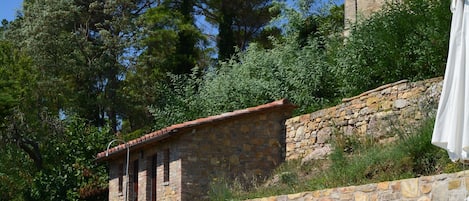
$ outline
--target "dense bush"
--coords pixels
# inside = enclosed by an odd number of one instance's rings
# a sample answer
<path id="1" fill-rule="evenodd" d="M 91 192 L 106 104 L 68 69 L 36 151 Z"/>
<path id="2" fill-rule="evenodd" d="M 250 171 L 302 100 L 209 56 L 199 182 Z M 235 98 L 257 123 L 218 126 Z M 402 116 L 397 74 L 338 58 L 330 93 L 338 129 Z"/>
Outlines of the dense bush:
<path id="1" fill-rule="evenodd" d="M 326 61 L 324 52 L 318 49 L 318 44 L 315 40 L 311 40 L 301 48 L 295 37 L 290 37 L 281 42 L 274 42 L 274 48 L 266 50 L 252 43 L 246 52 L 239 53 L 235 59 L 220 64 L 219 68 L 208 70 L 201 79 L 194 75 L 188 76 L 177 76 L 171 75 L 171 82 L 164 84 L 161 91 L 162 97 L 159 105 L 151 110 L 157 121 L 157 127 L 173 124 L 182 121 L 263 104 L 283 98 L 287 98 L 300 107 L 298 111 L 302 113 L 316 109 L 332 101 L 337 94 L 335 84 L 334 75 L 330 73 L 330 66 Z"/>
<path id="2" fill-rule="evenodd" d="M 337 64 L 338 81 L 342 82 L 342 89 L 345 95 L 353 95 L 378 86 L 403 79 L 418 80 L 443 75 L 447 53 L 451 14 L 449 8 L 449 1 L 431 0 L 408 0 L 401 4 L 394 4 L 386 5 L 384 10 L 374 15 L 369 19 L 352 28 L 351 35 L 347 40 L 345 46 L 339 50 L 336 58 Z"/>
<path id="3" fill-rule="evenodd" d="M 299 46 L 296 40 L 292 37 L 280 43 L 275 43 L 273 49 L 265 50 L 260 48 L 254 44 L 244 53 L 238 55 L 239 62 L 222 63 L 220 69 L 216 72 L 207 74 L 208 79 L 203 83 L 200 94 L 211 113 L 236 109 L 242 106 L 251 106 L 261 104 L 278 99 L 287 98 L 299 106 L 300 106 L 300 112 L 318 108 L 330 100 L 335 97 L 334 76 L 330 73 L 329 64 L 325 62 L 324 53 L 318 49 L 318 43 L 314 40 L 310 40 L 308 44 L 303 47 Z"/>

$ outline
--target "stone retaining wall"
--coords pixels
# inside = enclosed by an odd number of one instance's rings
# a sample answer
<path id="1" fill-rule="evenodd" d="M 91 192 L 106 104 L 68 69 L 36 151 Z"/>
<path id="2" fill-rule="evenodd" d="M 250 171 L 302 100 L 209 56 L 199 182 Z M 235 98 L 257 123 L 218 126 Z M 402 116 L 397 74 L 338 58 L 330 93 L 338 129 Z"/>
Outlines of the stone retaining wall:
<path id="1" fill-rule="evenodd" d="M 358 186 L 353 186 L 330 189 L 286 195 L 276 196 L 265 198 L 252 199 L 251 201 L 339 201 L 345 200 L 350 201 L 423 201 L 462 201 L 468 196 L 469 186 L 469 171 L 465 171 L 451 174 L 444 174 L 433 176 L 428 176 L 417 178 L 377 183 Z"/>
<path id="2" fill-rule="evenodd" d="M 391 130 L 402 121 L 407 123 L 414 124 L 428 116 L 436 110 L 442 87 L 442 77 L 416 82 L 409 82 L 405 80 L 383 86 L 348 99 L 344 99 L 342 103 L 336 106 L 286 120 L 286 160 L 309 158 L 315 159 L 329 152 L 331 140 L 336 133 L 342 133 L 346 135 L 369 136 L 379 139 L 386 139 Z"/>

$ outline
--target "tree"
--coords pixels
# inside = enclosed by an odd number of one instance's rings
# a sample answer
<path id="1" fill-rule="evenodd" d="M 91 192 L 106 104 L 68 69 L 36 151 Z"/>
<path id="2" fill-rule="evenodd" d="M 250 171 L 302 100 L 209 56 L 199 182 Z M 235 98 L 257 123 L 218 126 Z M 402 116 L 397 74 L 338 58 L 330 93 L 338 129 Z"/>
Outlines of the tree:
<path id="1" fill-rule="evenodd" d="M 40 137 L 45 137 L 47 134 L 38 133 L 31 130 L 23 132 L 21 128 L 27 119 L 35 119 L 42 118 L 39 94 L 37 92 L 37 77 L 36 72 L 31 67 L 31 62 L 29 58 L 16 49 L 9 43 L 5 41 L 0 41 L 0 86 L 3 90 L 0 94 L 1 104 L 0 103 L 1 111 L 1 130 L 5 132 L 0 136 L 0 140 L 4 143 L 17 145 L 21 149 L 30 157 L 38 169 L 42 168 L 43 162 L 39 149 L 39 145 L 35 140 Z M 35 124 L 40 125 L 40 122 L 35 122 Z M 28 110 L 28 114 L 24 113 Z"/>
<path id="2" fill-rule="evenodd" d="M 0 117 L 2 120 L 7 116 L 11 114 L 13 108 L 18 104 L 19 98 L 20 93 L 18 89 L 20 88 L 19 84 L 14 77 L 15 73 L 12 69 L 16 68 L 21 67 L 18 60 L 22 60 L 18 52 L 14 52 L 13 49 L 9 43 L 4 41 L 0 41 L 0 103 Z M 23 60 L 22 62 L 27 62 Z"/>
<path id="3" fill-rule="evenodd" d="M 164 84 L 168 80 L 167 73 L 178 74 L 190 74 L 192 69 L 197 66 L 206 65 L 200 62 L 204 54 L 201 44 L 205 43 L 205 38 L 199 29 L 194 24 L 193 10 L 194 4 L 194 0 L 161 0 L 139 17 L 139 32 L 137 33 L 135 49 L 139 54 L 134 58 L 136 62 L 132 64 L 130 70 L 125 74 L 126 79 L 122 92 L 127 95 L 126 100 L 128 112 L 125 114 L 135 121 L 129 122 L 125 121 L 124 132 L 134 131 L 138 132 L 147 131 L 151 126 L 153 119 L 148 110 L 148 106 L 158 104 L 158 102 L 164 94 L 160 94 L 160 85 Z"/>
<path id="4" fill-rule="evenodd" d="M 279 14 L 278 12 L 271 12 L 270 9 L 273 5 L 271 0 L 261 0 L 245 1 L 241 0 L 237 1 L 223 0 L 203 0 L 198 6 L 199 9 L 210 23 L 218 27 L 218 39 L 217 43 L 218 51 L 218 60 L 223 61 L 230 58 L 235 52 L 235 48 L 242 50 L 246 49 L 249 43 L 259 37 L 266 35 L 261 34 L 265 27 L 271 20 L 271 19 Z"/>
<path id="5" fill-rule="evenodd" d="M 106 183 L 107 175 L 103 166 L 95 164 L 93 160 L 96 153 L 103 150 L 109 140 L 109 131 L 107 127 L 97 128 L 90 125 L 86 120 L 71 116 L 61 121 L 58 115 L 50 112 L 44 99 L 49 98 L 40 90 L 42 80 L 39 72 L 33 66 L 30 58 L 7 41 L 0 41 L 0 86 L 1 90 L 0 97 L 0 161 L 0 189 L 4 193 L 0 193 L 0 200 L 77 200 L 80 196 L 80 189 L 102 189 Z"/>
<path id="6" fill-rule="evenodd" d="M 43 143 L 44 160 L 47 161 L 47 165 L 35 174 L 31 186 L 23 190 L 25 195 L 26 200 L 107 200 L 107 194 L 100 193 L 107 187 L 108 181 L 108 175 L 104 164 L 98 164 L 93 161 L 95 154 L 106 149 L 107 142 L 110 141 L 108 128 L 97 128 L 87 123 L 87 120 L 71 116 L 57 124 L 62 131 L 59 136 Z M 95 191 L 98 192 L 96 197 L 87 197 L 87 193 Z"/>
<path id="7" fill-rule="evenodd" d="M 126 117 L 125 111 L 121 110 L 124 99 L 124 94 L 119 93 L 128 64 L 126 55 L 130 47 L 130 39 L 134 34 L 136 18 L 152 3 L 144 0 L 119 2 L 111 1 L 79 0 L 73 1 L 53 0 L 51 1 L 24 1 L 24 16 L 21 20 L 20 27 L 13 31 L 11 35 L 20 35 L 16 42 L 26 51 L 31 54 L 35 66 L 44 78 L 43 87 L 49 89 L 43 94 L 50 94 L 48 101 L 54 106 L 50 108 L 54 112 L 62 111 L 76 113 L 80 116 L 90 120 L 95 126 L 104 126 L 108 121 L 115 132 L 117 131 L 119 119 Z"/>
<path id="8" fill-rule="evenodd" d="M 153 71 L 159 72 L 162 77 L 168 72 L 176 74 L 189 74 L 196 65 L 202 55 L 202 51 L 198 45 L 205 40 L 201 32 L 194 24 L 193 12 L 194 0 L 182 0 L 180 1 L 168 0 L 161 2 L 155 7 L 148 10 L 145 14 L 140 17 L 143 24 L 143 30 L 139 37 L 141 50 L 143 51 L 138 60 L 144 64 L 137 67 L 148 68 L 147 74 Z"/>

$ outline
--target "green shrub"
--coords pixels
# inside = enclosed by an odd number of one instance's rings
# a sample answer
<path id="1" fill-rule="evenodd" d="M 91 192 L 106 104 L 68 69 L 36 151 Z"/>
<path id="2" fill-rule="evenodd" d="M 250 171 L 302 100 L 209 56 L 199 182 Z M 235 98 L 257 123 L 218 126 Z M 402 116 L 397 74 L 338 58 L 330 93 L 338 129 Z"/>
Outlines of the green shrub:
<path id="1" fill-rule="evenodd" d="M 345 95 L 354 95 L 373 88 L 392 82 L 404 79 L 419 80 L 443 75 L 446 61 L 451 17 L 449 6 L 450 1 L 430 0 L 407 0 L 402 4 L 392 4 L 385 6 L 384 10 L 373 15 L 370 19 L 366 20 L 352 28 L 351 35 L 346 42 L 345 47 L 339 49 L 336 58 L 338 76 L 342 82 L 342 90 Z"/>
<path id="2" fill-rule="evenodd" d="M 159 94 L 161 94 L 158 104 L 152 107 L 151 112 L 156 120 L 156 127 L 160 128 L 169 125 L 193 119 L 263 104 L 284 98 L 288 99 L 300 107 L 297 112 L 301 114 L 321 108 L 335 100 L 337 93 L 334 74 L 330 73 L 330 67 L 324 58 L 326 54 L 319 50 L 317 41 L 311 40 L 301 48 L 295 37 L 291 36 L 283 41 L 274 41 L 274 48 L 267 50 L 253 44 L 244 53 L 238 53 L 237 58 L 221 64 L 219 68 L 206 71 L 202 77 L 191 75 L 170 75 L 170 82 L 161 84 Z"/>

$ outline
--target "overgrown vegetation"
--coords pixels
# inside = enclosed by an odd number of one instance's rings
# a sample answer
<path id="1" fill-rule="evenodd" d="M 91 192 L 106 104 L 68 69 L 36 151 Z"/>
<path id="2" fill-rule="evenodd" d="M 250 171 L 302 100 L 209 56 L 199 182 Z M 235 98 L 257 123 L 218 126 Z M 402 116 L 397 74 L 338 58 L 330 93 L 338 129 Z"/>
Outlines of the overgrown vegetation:
<path id="1" fill-rule="evenodd" d="M 359 139 L 353 136 L 345 136 L 337 133 L 334 143 L 334 150 L 327 160 L 312 161 L 308 164 L 302 164 L 298 160 L 286 162 L 276 169 L 266 184 L 258 184 L 255 188 L 247 189 L 239 188 L 240 184 L 226 181 L 215 183 L 218 191 L 210 191 L 212 200 L 241 200 L 258 197 L 265 197 L 275 195 L 281 195 L 344 186 L 357 185 L 410 178 L 427 175 L 453 172 L 463 170 L 463 164 L 451 162 L 446 151 L 431 144 L 434 119 L 427 119 L 420 127 L 413 128 L 411 132 L 396 129 L 392 134 L 399 138 L 388 144 L 383 144 L 371 139 Z"/>
<path id="2" fill-rule="evenodd" d="M 447 53 L 450 19 L 449 2 L 436 0 L 408 0 L 403 3 L 386 5 L 383 11 L 374 15 L 369 19 L 353 27 L 350 38 L 342 38 L 343 18 L 337 18 L 344 15 L 341 6 L 330 6 L 327 12 L 309 16 L 295 10 L 283 9 L 282 19 L 288 19 L 288 24 L 284 25 L 285 35 L 280 38 L 271 38 L 271 47 L 267 49 L 254 43 L 250 44 L 246 51 L 240 52 L 227 62 L 219 63 L 218 67 L 203 71 L 201 78 L 198 74 L 172 76 L 171 82 L 158 94 L 165 94 L 162 102 L 153 107 L 152 114 L 157 119 L 156 128 L 195 118 L 262 104 L 281 98 L 287 98 L 300 107 L 295 114 L 304 114 L 336 103 L 342 98 L 351 96 L 384 84 L 404 79 L 419 80 L 443 75 Z"/>
<path id="3" fill-rule="evenodd" d="M 376 13 L 369 19 L 352 28 L 350 37 L 343 48 L 338 49 L 336 60 L 337 64 L 336 68 L 341 84 L 341 91 L 346 95 L 355 95 L 362 92 L 385 84 L 403 79 L 419 80 L 443 75 L 445 67 L 448 47 L 451 14 L 449 8 L 450 1 L 430 0 L 404 0 L 403 3 L 388 4 L 384 7 L 384 11 Z"/>

